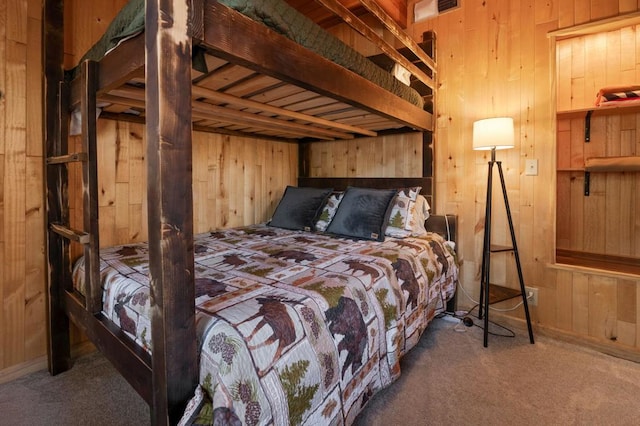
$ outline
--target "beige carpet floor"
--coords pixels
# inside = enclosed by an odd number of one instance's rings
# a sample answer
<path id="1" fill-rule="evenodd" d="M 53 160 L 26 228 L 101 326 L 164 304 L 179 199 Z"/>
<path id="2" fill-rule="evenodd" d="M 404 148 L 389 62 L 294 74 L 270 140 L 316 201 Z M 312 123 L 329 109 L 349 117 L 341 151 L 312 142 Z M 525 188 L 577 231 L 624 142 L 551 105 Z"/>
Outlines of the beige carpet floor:
<path id="1" fill-rule="evenodd" d="M 375 396 L 357 420 L 356 425 L 538 425 L 640 425 L 640 364 L 616 358 L 577 346 L 538 336 L 535 345 L 530 345 L 526 333 L 518 331 L 515 338 L 490 336 L 488 349 L 482 347 L 482 330 L 477 327 L 467 328 L 437 319 L 428 329 L 418 345 L 403 360 L 402 375 L 398 381 Z M 132 425 L 149 424 L 148 407 L 99 353 L 79 358 L 70 371 L 52 378 L 44 370 L 0 386 L 0 425 Z"/>

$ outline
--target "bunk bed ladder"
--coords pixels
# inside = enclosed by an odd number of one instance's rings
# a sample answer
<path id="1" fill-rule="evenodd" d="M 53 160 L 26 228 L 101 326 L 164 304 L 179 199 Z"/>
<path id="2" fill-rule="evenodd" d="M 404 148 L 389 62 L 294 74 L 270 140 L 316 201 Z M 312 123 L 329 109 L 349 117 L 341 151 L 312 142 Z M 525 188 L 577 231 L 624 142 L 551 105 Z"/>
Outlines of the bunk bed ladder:
<path id="1" fill-rule="evenodd" d="M 82 152 L 68 153 L 68 130 L 69 114 L 66 108 L 69 89 L 67 83 L 59 83 L 58 120 L 59 131 L 54 146 L 49 149 L 50 154 L 45 161 L 48 168 L 57 168 L 58 170 L 47 174 L 47 188 L 57 188 L 59 195 L 52 200 L 57 204 L 53 210 L 60 213 L 56 216 L 49 214 L 49 231 L 63 238 L 61 260 L 63 264 L 61 276 L 52 276 L 52 280 L 57 282 L 65 291 L 72 291 L 70 278 L 71 262 L 69 251 L 70 242 L 84 244 L 86 293 L 85 296 L 85 307 L 92 315 L 102 311 L 102 300 L 100 280 L 99 242 L 98 229 L 98 198 L 96 136 L 96 98 L 97 64 L 92 61 L 86 61 L 81 66 L 82 91 L 80 105 L 82 112 Z M 83 230 L 78 230 L 70 228 L 68 186 L 68 165 L 75 162 L 82 162 L 83 198 Z"/>

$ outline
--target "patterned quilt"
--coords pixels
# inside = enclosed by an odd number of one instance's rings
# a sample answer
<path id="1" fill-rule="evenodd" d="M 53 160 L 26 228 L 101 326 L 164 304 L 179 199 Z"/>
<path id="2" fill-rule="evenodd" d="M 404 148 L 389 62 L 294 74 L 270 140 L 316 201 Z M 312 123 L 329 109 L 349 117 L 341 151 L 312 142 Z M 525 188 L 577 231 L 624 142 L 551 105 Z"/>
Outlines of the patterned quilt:
<path id="1" fill-rule="evenodd" d="M 206 397 L 213 402 L 198 421 L 224 420 L 226 424 L 350 424 L 374 393 L 393 382 L 400 375 L 399 358 L 417 343 L 422 332 L 454 293 L 458 271 L 453 250 L 435 233 L 421 238 L 387 239 L 383 242 L 357 241 L 332 237 L 325 234 L 286 230 L 259 225 L 198 235 L 195 239 L 195 274 L 198 345 L 200 349 L 200 382 Z M 105 314 L 143 347 L 151 352 L 149 307 L 148 253 L 146 243 L 101 250 Z M 74 283 L 82 290 L 83 268 L 81 260 L 74 268 Z"/>

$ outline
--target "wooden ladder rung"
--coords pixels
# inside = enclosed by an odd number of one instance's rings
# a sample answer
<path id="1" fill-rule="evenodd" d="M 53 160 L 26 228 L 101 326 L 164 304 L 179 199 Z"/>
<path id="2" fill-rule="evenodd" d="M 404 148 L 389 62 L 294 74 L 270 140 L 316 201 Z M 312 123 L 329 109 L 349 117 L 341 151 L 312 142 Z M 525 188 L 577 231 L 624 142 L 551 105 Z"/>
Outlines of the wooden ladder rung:
<path id="1" fill-rule="evenodd" d="M 90 241 L 90 235 L 83 231 L 74 230 L 70 228 L 53 222 L 50 226 L 51 230 L 57 234 L 72 241 L 77 242 L 81 244 L 88 244 Z"/>
<path id="2" fill-rule="evenodd" d="M 88 158 L 86 152 L 81 152 L 77 153 L 73 153 L 65 155 L 49 157 L 45 160 L 48 165 L 53 164 L 63 164 L 73 162 L 86 162 Z"/>

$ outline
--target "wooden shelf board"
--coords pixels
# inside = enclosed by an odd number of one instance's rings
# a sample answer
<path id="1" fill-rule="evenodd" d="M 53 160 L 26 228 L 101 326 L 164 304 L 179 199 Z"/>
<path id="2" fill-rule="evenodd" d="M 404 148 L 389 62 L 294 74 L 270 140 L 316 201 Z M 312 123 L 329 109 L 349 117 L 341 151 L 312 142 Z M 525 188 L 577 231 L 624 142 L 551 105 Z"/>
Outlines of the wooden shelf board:
<path id="1" fill-rule="evenodd" d="M 505 252 L 512 251 L 514 247 L 510 246 L 500 245 L 495 244 L 491 244 L 490 248 L 490 252 L 494 253 L 501 252 Z"/>
<path id="2" fill-rule="evenodd" d="M 582 267 L 596 269 L 640 276 L 640 259 L 628 257 L 607 255 L 594 253 L 576 251 L 570 250 L 556 249 L 556 263 Z"/>
<path id="3" fill-rule="evenodd" d="M 559 168 L 558 167 L 557 172 L 583 172 L 585 171 L 584 167 L 580 168 Z"/>
<path id="4" fill-rule="evenodd" d="M 637 11 L 628 13 L 581 24 L 580 24 L 551 31 L 548 34 L 549 37 L 554 37 L 557 39 L 561 39 L 611 31 L 631 25 L 640 24 L 640 11 Z"/>
<path id="5" fill-rule="evenodd" d="M 557 117 L 561 119 L 578 118 L 585 118 L 587 112 L 592 111 L 596 115 L 606 115 L 625 114 L 640 113 L 640 105 L 636 103 L 629 105 L 622 104 L 606 106 L 597 107 L 581 108 L 569 110 L 559 111 L 556 112 Z"/>
<path id="6" fill-rule="evenodd" d="M 497 303 L 511 299 L 517 297 L 521 297 L 521 293 L 520 290 L 494 284 L 489 284 L 489 294 L 490 292 L 489 303 L 492 304 Z"/>

